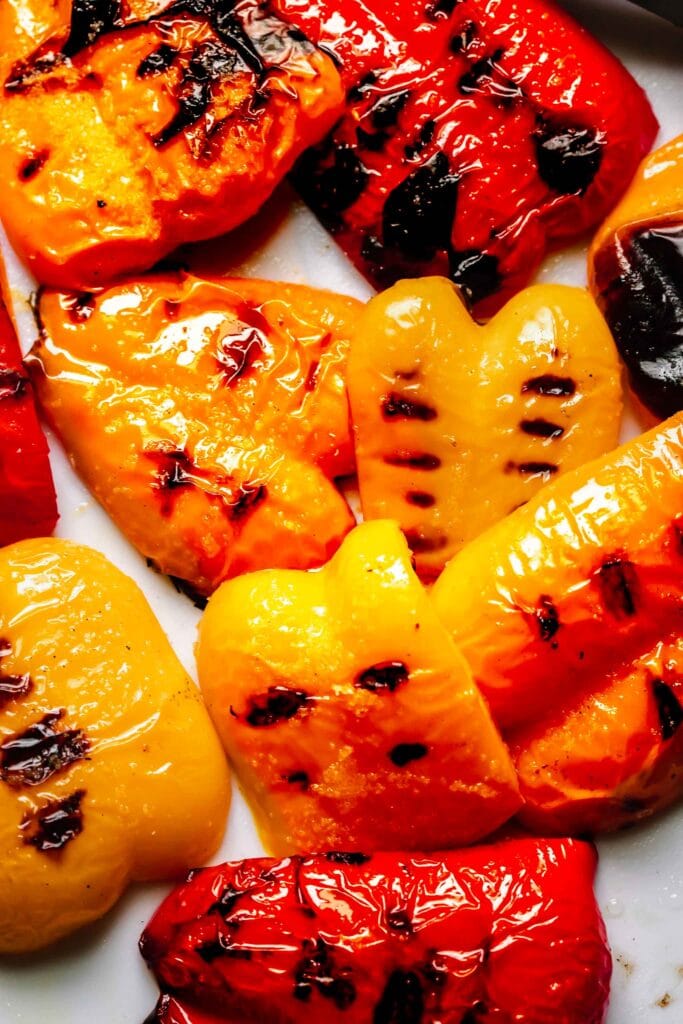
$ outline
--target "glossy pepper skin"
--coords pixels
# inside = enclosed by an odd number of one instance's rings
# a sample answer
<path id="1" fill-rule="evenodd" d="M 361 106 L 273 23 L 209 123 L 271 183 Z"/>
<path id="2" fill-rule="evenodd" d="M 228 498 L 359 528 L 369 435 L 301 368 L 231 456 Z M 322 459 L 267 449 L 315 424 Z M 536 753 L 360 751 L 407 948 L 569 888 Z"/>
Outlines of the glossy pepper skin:
<path id="1" fill-rule="evenodd" d="M 0 27 L 13 59 L 0 59 L 0 171 L 5 186 L 0 197 L 0 216 L 16 250 L 41 282 L 68 289 L 88 289 L 152 265 L 182 243 L 220 235 L 256 213 L 305 147 L 325 136 L 342 110 L 343 92 L 334 63 L 285 22 L 253 0 L 225 4 L 187 0 L 163 4 L 81 1 L 54 5 L 46 0 L 24 0 L 19 9 L 9 0 L 0 13 Z M 32 38 L 26 38 L 25 26 L 33 24 Z"/>
<path id="2" fill-rule="evenodd" d="M 136 547 L 163 572 L 179 578 L 201 594 L 209 594 L 223 579 L 246 571 L 275 566 L 307 568 L 324 563 L 354 523 L 351 513 L 332 480 L 350 474 L 354 467 L 344 375 L 351 327 L 361 306 L 358 301 L 299 286 L 262 281 L 200 279 L 183 273 L 136 279 L 95 295 L 43 293 L 39 306 L 43 334 L 30 359 L 39 399 L 84 481 Z"/>
<path id="3" fill-rule="evenodd" d="M 222 834 L 229 804 L 229 779 L 222 751 L 195 686 L 187 677 L 138 588 L 99 553 L 63 540 L 26 540 L 0 550 L 0 953 L 19 953 L 42 948 L 101 916 L 115 903 L 131 880 L 174 879 L 215 853 Z"/>
<path id="4" fill-rule="evenodd" d="M 32 388 L 27 374 L 22 365 L 20 349 L 13 326 L 4 304 L 0 298 L 0 546 L 30 537 L 48 535 L 54 531 L 58 516 L 55 492 L 49 462 L 47 444 L 40 427 L 35 407 Z"/>
<path id="5" fill-rule="evenodd" d="M 347 92 L 347 112 L 326 142 L 303 156 L 296 170 L 296 182 L 302 194 L 362 272 L 380 289 L 408 276 L 446 275 L 461 285 L 482 316 L 491 314 L 530 279 L 548 247 L 574 240 L 600 221 L 625 189 L 656 134 L 657 124 L 645 95 L 621 64 L 558 6 L 544 0 L 461 0 L 457 3 L 419 0 L 388 3 L 279 0 L 279 8 L 310 36 L 336 52 Z"/>
<path id="6" fill-rule="evenodd" d="M 581 834 L 620 827 L 649 815 L 671 803 L 683 793 L 683 634 L 681 630 L 681 573 L 683 569 L 683 417 L 678 416 L 605 457 L 568 475 L 470 544 L 451 561 L 432 591 L 436 610 L 469 663 L 513 754 L 525 802 L 521 819 L 536 830 Z"/>
<path id="7" fill-rule="evenodd" d="M 162 905 L 142 936 L 141 948 L 165 995 L 150 1020 L 170 1024 L 219 1024 L 225 1022 L 283 1024 L 421 1024 L 603 1024 L 612 965 L 592 887 L 596 855 L 591 845 L 571 840 L 520 840 L 441 854 L 382 853 L 364 857 L 335 852 L 315 857 L 243 861 L 195 872 Z"/>
<path id="8" fill-rule="evenodd" d="M 408 547 L 396 524 L 377 521 L 356 527 L 329 563 L 316 574 L 277 570 L 244 576 L 223 585 L 211 599 L 200 626 L 197 660 L 200 684 L 212 718 L 253 805 L 266 847 L 278 855 L 340 847 L 365 851 L 390 848 L 435 849 L 472 842 L 495 831 L 521 805 L 508 754 L 462 659 L 440 624 L 411 566 Z"/>
<path id="9" fill-rule="evenodd" d="M 534 496 L 545 483 L 617 446 L 621 409 L 620 367 L 614 343 L 591 297 L 582 289 L 553 285 L 530 287 L 511 300 L 486 327 L 473 322 L 455 286 L 445 278 L 430 278 L 402 282 L 369 301 L 354 332 L 347 377 L 354 430 L 360 494 L 364 518 L 395 518 L 409 540 L 420 576 L 432 580 L 464 544 Z"/>
<path id="10" fill-rule="evenodd" d="M 681 346 L 683 342 L 683 139 L 681 135 L 651 154 L 642 164 L 626 195 L 598 232 L 589 254 L 589 272 L 591 288 L 606 317 L 628 370 L 631 385 L 640 402 L 660 419 L 683 409 L 683 370 L 681 366 Z"/>

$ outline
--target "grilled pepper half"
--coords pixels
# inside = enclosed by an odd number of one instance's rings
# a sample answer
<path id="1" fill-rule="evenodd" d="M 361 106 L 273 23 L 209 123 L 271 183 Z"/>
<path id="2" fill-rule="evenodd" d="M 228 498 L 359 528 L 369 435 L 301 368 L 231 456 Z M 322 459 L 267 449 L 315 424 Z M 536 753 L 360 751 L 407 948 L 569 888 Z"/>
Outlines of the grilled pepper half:
<path id="1" fill-rule="evenodd" d="M 0 298 L 0 546 L 25 538 L 52 534 L 58 517 L 56 499 L 49 462 L 47 445 L 38 422 L 30 380 L 22 365 L 19 345 L 6 308 Z"/>
<path id="2" fill-rule="evenodd" d="M 434 606 L 467 659 L 497 721 L 510 744 L 525 799 L 522 818 L 537 830 L 578 833 L 619 827 L 649 815 L 677 799 L 683 791 L 683 643 L 681 578 L 683 563 L 683 417 L 679 416 L 545 489 L 537 498 L 472 542 L 452 560 L 433 589 Z"/>
<path id="3" fill-rule="evenodd" d="M 349 509 L 331 479 L 351 473 L 354 466 L 344 376 L 351 327 L 361 305 L 355 300 L 292 285 L 236 280 L 211 281 L 175 274 L 132 281 L 96 295 L 43 293 L 39 306 L 43 334 L 30 360 L 39 397 L 83 480 L 139 550 L 161 569 L 206 595 L 228 576 L 263 567 L 280 566 L 308 568 L 325 562 L 354 522 Z"/>
<path id="4" fill-rule="evenodd" d="M 683 135 L 653 153 L 645 160 L 624 199 L 599 231 L 589 254 L 589 270 L 592 289 L 605 314 L 629 373 L 632 388 L 642 403 L 658 417 L 667 417 L 683 408 Z"/>
<path id="5" fill-rule="evenodd" d="M 557 6 L 545 0 L 433 0 L 380 5 L 372 0 L 321 0 L 313 5 L 296 0 L 278 0 L 278 6 L 311 37 L 336 50 L 347 92 L 347 112 L 325 143 L 303 156 L 295 175 L 300 191 L 364 274 L 381 288 L 408 276 L 447 275 L 463 287 L 483 315 L 491 312 L 528 281 L 548 246 L 573 240 L 602 219 L 626 187 L 656 134 L 656 122 L 644 93 L 616 59 Z"/>
<path id="6" fill-rule="evenodd" d="M 570 840 L 513 840 L 464 851 L 430 855 L 384 853 L 368 856 L 334 852 L 318 857 L 244 861 L 196 872 L 163 903 L 142 937 L 141 949 L 165 993 L 150 1020 L 168 1024 L 218 1024 L 229 1021 L 288 1024 L 426 1024 L 603 1024 L 611 967 L 603 925 L 591 890 L 596 857 L 590 845 Z"/>
<path id="7" fill-rule="evenodd" d="M 349 362 L 348 385 L 354 428 L 361 500 L 365 518 L 396 518 L 406 533 L 421 576 L 433 579 L 461 546 L 530 498 L 548 481 L 617 445 L 621 408 L 620 368 L 614 343 L 594 303 L 584 290 L 559 286 L 537 286 L 518 295 L 484 328 L 472 321 L 455 287 L 444 277 L 402 282 L 370 301 L 355 330 Z"/>
<path id="8" fill-rule="evenodd" d="M 317 573 L 273 571 L 243 576 L 223 585 L 212 598 L 201 623 L 197 655 L 200 684 L 214 722 L 252 800 L 267 848 L 278 854 L 340 847 L 356 850 L 391 848 L 437 849 L 473 841 L 492 832 L 515 812 L 520 802 L 508 754 L 461 657 L 442 628 L 411 566 L 407 545 L 396 524 L 378 521 L 357 527 L 325 568 Z"/>
<path id="9" fill-rule="evenodd" d="M 197 690 L 185 674 L 138 588 L 97 552 L 63 540 L 28 540 L 0 550 L 0 953 L 17 953 L 37 949 L 100 917 L 114 904 L 130 881 L 175 878 L 215 852 L 221 837 L 229 803 L 229 782 L 223 755 Z"/>

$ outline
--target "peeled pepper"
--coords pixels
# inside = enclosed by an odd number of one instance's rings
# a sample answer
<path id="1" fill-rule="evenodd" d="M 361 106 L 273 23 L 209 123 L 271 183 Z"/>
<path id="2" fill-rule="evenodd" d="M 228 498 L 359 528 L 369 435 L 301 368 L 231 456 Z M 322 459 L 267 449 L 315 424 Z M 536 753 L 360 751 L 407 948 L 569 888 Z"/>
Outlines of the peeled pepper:
<path id="1" fill-rule="evenodd" d="M 136 547 L 162 571 L 181 579 L 201 594 L 210 593 L 223 579 L 246 571 L 273 566 L 307 568 L 324 563 L 354 524 L 350 509 L 333 484 L 333 478 L 350 474 L 354 467 L 344 375 L 350 332 L 361 306 L 358 301 L 299 286 L 262 281 L 200 279 L 183 273 L 148 276 L 96 294 L 42 293 L 38 308 L 43 334 L 30 360 L 39 399 L 84 481 Z"/>
<path id="2" fill-rule="evenodd" d="M 683 632 L 681 616 L 681 575 L 683 568 L 683 416 L 677 416 L 605 457 L 571 473 L 472 542 L 451 561 L 433 589 L 434 607 L 467 660 L 511 749 L 525 802 L 521 818 L 536 830 L 576 834 L 620 827 L 656 812 L 683 794 Z"/>
<path id="3" fill-rule="evenodd" d="M 421 576 L 432 579 L 464 544 L 529 499 L 548 481 L 617 445 L 621 411 L 620 365 L 612 338 L 591 297 L 584 290 L 556 285 L 534 286 L 517 295 L 484 327 L 473 321 L 454 285 L 444 278 L 403 281 L 371 300 L 358 320 L 349 358 L 348 386 L 355 436 L 360 496 L 365 518 L 395 518 L 404 530 Z"/>
<path id="4" fill-rule="evenodd" d="M 367 851 L 387 848 L 440 849 L 473 841 L 492 832 L 516 811 L 520 803 L 510 759 L 460 654 L 448 638 L 411 566 L 409 549 L 396 524 L 377 521 L 356 527 L 327 566 L 315 573 L 275 570 L 246 575 L 223 584 L 211 599 L 201 622 L 197 655 L 200 684 L 212 718 L 250 798 L 267 847 L 278 854 L 335 848 Z"/>
<path id="5" fill-rule="evenodd" d="M 19 953 L 43 947 L 101 916 L 116 902 L 130 881 L 175 878 L 214 853 L 221 838 L 229 803 L 229 780 L 223 755 L 195 685 L 188 679 L 138 588 L 99 553 L 63 540 L 28 540 L 0 550 L 0 953 Z"/>

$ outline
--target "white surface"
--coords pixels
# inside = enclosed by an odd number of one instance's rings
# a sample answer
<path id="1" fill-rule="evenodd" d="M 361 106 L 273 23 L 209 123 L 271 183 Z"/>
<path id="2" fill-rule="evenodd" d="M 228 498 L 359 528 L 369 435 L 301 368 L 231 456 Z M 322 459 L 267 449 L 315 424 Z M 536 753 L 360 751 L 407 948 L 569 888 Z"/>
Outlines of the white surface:
<path id="1" fill-rule="evenodd" d="M 598 891 L 615 958 L 613 988 L 608 1024 L 683 1024 L 683 806 L 647 825 L 602 841 Z M 156 1001 L 156 989 L 137 952 L 138 935 L 167 888 L 160 886 L 135 887 L 104 920 L 67 941 L 48 954 L 0 962 L 0 1024 L 140 1024 Z M 213 254 L 222 252 L 227 266 L 247 275 L 306 282 L 366 298 L 370 290 L 307 211 L 284 189 L 268 210 L 237 239 L 211 245 Z M 650 95 L 662 126 L 659 142 L 683 132 L 683 33 L 621 0 L 566 0 L 566 4 L 623 59 Z M 189 601 L 148 568 L 77 480 L 57 444 L 50 439 L 61 513 L 58 533 L 101 549 L 142 587 L 187 670 L 195 676 L 192 649 L 199 615 Z M 236 792 L 226 838 L 217 860 L 261 853 L 249 815 Z M 551 256 L 539 276 L 543 280 L 580 284 L 585 283 L 585 249 Z M 14 267 L 13 284 L 25 347 L 29 346 L 36 332 L 25 305 L 32 286 Z"/>

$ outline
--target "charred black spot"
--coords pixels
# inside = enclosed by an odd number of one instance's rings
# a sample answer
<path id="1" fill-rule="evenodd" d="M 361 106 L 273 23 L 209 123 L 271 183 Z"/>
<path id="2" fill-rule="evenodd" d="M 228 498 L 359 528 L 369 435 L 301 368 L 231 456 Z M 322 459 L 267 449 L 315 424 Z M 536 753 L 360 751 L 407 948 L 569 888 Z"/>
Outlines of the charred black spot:
<path id="1" fill-rule="evenodd" d="M 63 718 L 65 709 L 49 711 L 40 721 L 6 740 L 0 746 L 0 779 L 12 787 L 33 786 L 42 784 L 71 765 L 86 758 L 90 745 L 88 739 L 80 729 L 59 731 L 54 728 L 55 723 Z"/>
<path id="2" fill-rule="evenodd" d="M 359 852 L 329 851 L 323 854 L 328 861 L 344 865 L 350 865 L 359 866 L 369 862 L 372 857 Z"/>
<path id="3" fill-rule="evenodd" d="M 507 75 L 500 66 L 500 62 L 504 55 L 504 50 L 500 47 L 492 55 L 474 61 L 468 71 L 459 78 L 458 87 L 463 94 L 481 93 L 489 96 L 503 105 L 507 105 L 522 97 L 523 93 L 519 85 Z"/>
<path id="4" fill-rule="evenodd" d="M 481 1024 L 487 1014 L 487 1007 L 483 1002 L 479 1001 L 465 1014 L 461 1020 L 460 1024 Z"/>
<path id="5" fill-rule="evenodd" d="M 23 843 L 34 847 L 42 853 L 57 852 L 79 835 L 83 829 L 83 816 L 81 805 L 85 794 L 85 790 L 78 790 L 66 798 L 49 802 L 36 813 L 25 817 L 20 827 L 23 834 Z"/>
<path id="6" fill-rule="evenodd" d="M 316 149 L 310 150 L 300 159 L 296 173 L 297 186 L 305 199 L 313 209 L 332 230 L 339 225 L 339 216 L 357 201 L 363 193 L 369 177 L 369 172 L 356 152 L 347 144 L 335 146 L 331 141 Z M 322 159 L 323 168 L 318 167 Z"/>
<path id="7" fill-rule="evenodd" d="M 442 17 L 446 18 L 451 16 L 457 5 L 462 0 L 433 0 L 433 2 L 428 3 L 425 9 L 426 16 L 431 20 L 435 20 Z"/>
<path id="8" fill-rule="evenodd" d="M 180 490 L 195 486 L 195 464 L 188 452 L 183 449 L 168 449 L 160 448 L 146 451 L 145 456 L 157 464 L 156 477 L 151 487 L 161 495 L 161 514 L 167 518 L 173 510 L 175 493 Z"/>
<path id="9" fill-rule="evenodd" d="M 232 944 L 230 936 L 219 934 L 218 939 L 205 942 L 196 947 L 196 952 L 206 963 L 211 964 L 218 959 L 227 957 L 233 959 L 249 960 L 252 959 L 252 952 L 248 949 L 241 948 Z"/>
<path id="10" fill-rule="evenodd" d="M 310 698 L 305 691 L 292 689 L 281 685 L 270 686 L 266 695 L 258 696 L 251 699 L 245 721 L 251 726 L 258 728 L 271 726 L 292 718 L 306 705 Z"/>
<path id="11" fill-rule="evenodd" d="M 422 972 L 431 985 L 437 989 L 443 987 L 447 983 L 449 975 L 448 968 L 444 960 L 434 952 L 422 968 Z"/>
<path id="12" fill-rule="evenodd" d="M 391 128 L 397 124 L 399 115 L 411 97 L 411 90 L 402 90 L 397 92 L 382 96 L 367 112 L 375 129 L 379 131 Z"/>
<path id="13" fill-rule="evenodd" d="M 348 1009 L 356 999 L 356 989 L 350 977 L 351 973 L 351 966 L 337 966 L 335 953 L 322 938 L 318 938 L 314 943 L 310 940 L 305 941 L 304 950 L 306 954 L 296 967 L 295 974 L 294 998 L 308 1003 L 315 988 L 322 997 L 330 1000 L 341 1011 Z"/>
<path id="14" fill-rule="evenodd" d="M 245 891 L 239 891 L 234 889 L 228 885 L 224 889 L 220 896 L 207 910 L 207 914 L 215 912 L 225 919 L 231 914 L 240 898 L 245 895 Z"/>
<path id="15" fill-rule="evenodd" d="M 383 213 L 383 239 L 385 246 L 396 248 L 409 259 L 420 261 L 431 260 L 438 249 L 447 249 L 450 244 L 452 227 L 456 212 L 458 185 L 458 176 L 451 172 L 448 159 L 443 152 L 439 150 L 426 163 L 411 174 L 392 191 L 385 202 Z"/>
<path id="16" fill-rule="evenodd" d="M 372 1024 L 421 1024 L 424 1013 L 424 999 L 421 983 L 418 974 L 397 969 L 390 975 L 381 997 L 374 1010 Z"/>
<path id="17" fill-rule="evenodd" d="M 541 461 L 528 461 L 519 463 L 509 460 L 504 467 L 504 472 L 509 473 L 516 472 L 523 476 L 536 476 L 541 475 L 546 476 L 550 476 L 556 473 L 559 467 L 553 463 Z"/>
<path id="18" fill-rule="evenodd" d="M 8 95 L 25 93 L 44 76 L 53 72 L 63 60 L 62 55 L 50 50 L 39 53 L 26 60 L 17 61 L 12 67 L 4 85 L 4 92 Z"/>
<path id="19" fill-rule="evenodd" d="M 425 491 L 415 490 L 411 490 L 406 493 L 405 498 L 406 502 L 421 508 L 430 508 L 436 503 L 436 499 L 434 495 Z"/>
<path id="20" fill-rule="evenodd" d="M 448 537 L 442 534 L 430 533 L 418 528 L 404 531 L 404 534 L 412 551 L 416 554 L 424 554 L 438 551 L 444 549 L 448 544 Z"/>
<path id="21" fill-rule="evenodd" d="M 103 209 L 107 207 L 107 202 L 103 199 L 97 199 L 96 201 L 96 205 L 99 209 Z"/>
<path id="22" fill-rule="evenodd" d="M 123 27 L 123 21 L 120 0 L 73 0 L 71 8 L 71 18 L 69 35 L 62 49 L 63 56 L 71 58 L 83 50 L 92 45 L 102 36 Z"/>
<path id="23" fill-rule="evenodd" d="M 664 741 L 670 740 L 676 733 L 683 722 L 683 709 L 673 689 L 661 679 L 655 679 L 652 684 L 652 688 L 660 723 L 661 734 Z"/>
<path id="24" fill-rule="evenodd" d="M 436 131 L 437 124 L 435 120 L 429 119 L 421 127 L 416 138 L 409 144 L 405 148 L 405 154 L 407 159 L 412 161 L 433 141 Z"/>
<path id="25" fill-rule="evenodd" d="M 413 924 L 411 918 L 406 909 L 394 909 L 387 912 L 387 927 L 391 930 L 406 935 L 412 934 L 413 928 Z"/>
<path id="26" fill-rule="evenodd" d="M 267 487 L 261 484 L 252 484 L 244 482 L 234 493 L 232 500 L 228 506 L 230 517 L 234 520 L 239 520 L 244 518 L 252 512 L 260 504 L 266 499 L 268 494 Z"/>
<path id="27" fill-rule="evenodd" d="M 222 338 L 219 347 L 216 358 L 225 382 L 229 386 L 233 385 L 249 372 L 264 351 L 268 329 L 267 323 L 258 310 L 250 311 L 258 315 L 259 321 L 258 325 L 253 322 L 256 317 L 248 317 L 248 311 L 245 310 L 245 320 L 240 323 L 235 333 Z M 265 329 L 260 325 L 262 320 L 265 324 Z"/>
<path id="28" fill-rule="evenodd" d="M 90 319 L 95 311 L 96 303 L 94 294 L 90 292 L 85 292 L 66 296 L 62 300 L 62 305 L 68 312 L 70 320 L 75 324 L 86 322 Z"/>
<path id="29" fill-rule="evenodd" d="M 583 195 L 594 179 L 601 165 L 604 140 L 603 135 L 590 128 L 562 124 L 550 118 L 539 116 L 533 135 L 533 140 L 540 177 L 553 191 L 566 195 Z"/>
<path id="30" fill-rule="evenodd" d="M 647 810 L 648 809 L 648 805 L 646 801 L 639 798 L 626 796 L 620 801 L 622 810 L 628 814 L 637 814 Z"/>
<path id="31" fill-rule="evenodd" d="M 381 264 L 385 252 L 383 244 L 375 234 L 366 234 L 361 245 L 361 254 L 363 258 L 369 262 L 374 263 Z"/>
<path id="32" fill-rule="evenodd" d="M 572 396 L 576 391 L 576 384 L 573 379 L 566 377 L 562 377 L 550 374 L 546 374 L 529 379 L 523 383 L 521 390 L 522 394 L 531 393 L 546 397 L 559 397 Z"/>
<path id="33" fill-rule="evenodd" d="M 431 406 L 395 392 L 390 392 L 381 399 L 381 411 L 385 420 L 408 419 L 415 419 L 426 422 L 433 420 L 437 417 L 437 410 Z"/>
<path id="34" fill-rule="evenodd" d="M 542 438 L 553 439 L 561 437 L 564 432 L 564 428 L 560 426 L 542 418 L 530 419 L 532 420 L 524 419 L 519 424 L 521 431 L 528 435 Z"/>
<path id="35" fill-rule="evenodd" d="M 401 685 L 407 682 L 409 678 L 409 671 L 407 665 L 401 661 L 388 661 L 374 665 L 360 673 L 356 678 L 355 685 L 360 688 L 374 692 L 388 691 L 392 693 Z"/>
<path id="36" fill-rule="evenodd" d="M 203 611 L 206 607 L 208 603 L 208 598 L 197 591 L 189 581 L 173 575 L 169 575 L 169 579 L 177 593 L 181 593 L 190 599 L 196 608 Z"/>
<path id="37" fill-rule="evenodd" d="M 403 450 L 388 454 L 383 457 L 384 462 L 388 465 L 403 468 L 409 468 L 430 471 L 437 470 L 441 465 L 441 461 L 439 457 L 428 453 L 408 451 Z"/>
<path id="38" fill-rule="evenodd" d="M 0 672 L 0 710 L 12 702 L 21 699 L 29 694 L 33 688 L 33 684 L 29 674 L 17 675 L 8 675 Z"/>
<path id="39" fill-rule="evenodd" d="M 558 631 L 561 625 L 557 609 L 551 597 L 547 595 L 541 595 L 538 606 L 535 611 L 534 615 L 539 631 L 540 638 L 543 642 L 547 642 L 551 641 Z"/>
<path id="40" fill-rule="evenodd" d="M 393 763 L 398 767 L 403 767 L 413 761 L 424 758 L 428 753 L 428 749 L 423 743 L 401 743 L 393 747 L 388 756 Z"/>
<path id="41" fill-rule="evenodd" d="M 501 281 L 498 259 L 495 255 L 477 250 L 449 250 L 449 275 L 452 281 L 460 286 L 471 304 L 475 304 L 495 292 Z"/>
<path id="42" fill-rule="evenodd" d="M 177 54 L 177 50 L 163 42 L 160 46 L 145 57 L 140 63 L 137 69 L 137 78 L 153 77 L 161 74 L 171 66 Z"/>
<path id="43" fill-rule="evenodd" d="M 9 369 L 0 369 L 0 401 L 10 399 L 21 399 L 26 393 L 29 385 L 27 377 L 15 370 Z"/>
<path id="44" fill-rule="evenodd" d="M 33 179 L 44 167 L 50 155 L 50 149 L 43 149 L 36 152 L 24 160 L 20 166 L 18 174 L 20 180 L 27 182 Z"/>
<path id="45" fill-rule="evenodd" d="M 302 791 L 307 791 L 310 784 L 310 778 L 307 772 L 300 770 L 298 771 L 292 772 L 284 777 L 286 782 L 293 785 L 298 785 Z"/>
<path id="46" fill-rule="evenodd" d="M 371 70 L 363 75 L 359 82 L 351 87 L 347 93 L 347 101 L 350 103 L 356 103 L 362 100 L 368 92 L 373 92 L 375 83 L 378 81 L 379 75 L 376 71 Z"/>
<path id="47" fill-rule="evenodd" d="M 470 20 L 460 27 L 460 31 L 452 37 L 449 46 L 452 53 L 457 54 L 466 51 L 477 36 L 478 30 L 476 23 Z"/>
<path id="48" fill-rule="evenodd" d="M 630 617 L 636 613 L 639 584 L 636 566 L 630 560 L 620 557 L 612 557 L 604 562 L 597 571 L 597 581 L 600 589 L 602 601 L 609 612 L 616 618 Z"/>

